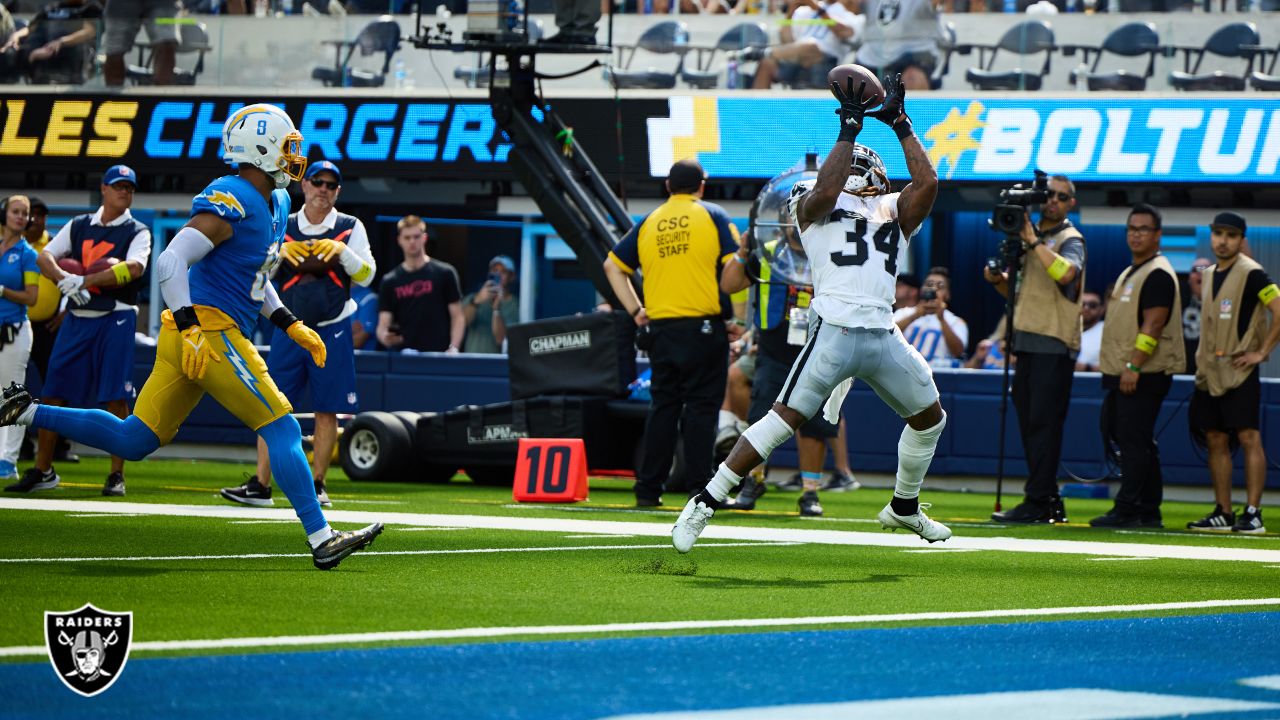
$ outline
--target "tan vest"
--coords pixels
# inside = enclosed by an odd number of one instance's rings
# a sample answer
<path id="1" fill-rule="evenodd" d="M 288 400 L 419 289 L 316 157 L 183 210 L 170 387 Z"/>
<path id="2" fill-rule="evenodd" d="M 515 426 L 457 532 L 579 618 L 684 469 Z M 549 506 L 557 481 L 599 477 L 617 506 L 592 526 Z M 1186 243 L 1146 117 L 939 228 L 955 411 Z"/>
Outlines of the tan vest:
<path id="1" fill-rule="evenodd" d="M 1132 357 L 1135 342 L 1141 328 L 1137 308 L 1145 281 L 1154 272 L 1166 272 L 1174 282 L 1175 296 L 1168 320 L 1157 340 L 1157 346 L 1152 356 L 1141 368 L 1141 374 L 1173 374 L 1185 371 L 1185 348 L 1183 338 L 1180 293 L 1175 272 L 1165 255 L 1158 255 L 1137 269 L 1127 268 L 1117 280 L 1107 306 L 1107 316 L 1100 345 L 1100 366 L 1103 374 L 1117 376 L 1121 374 Z"/>
<path id="2" fill-rule="evenodd" d="M 1240 254 L 1223 282 L 1216 299 L 1212 295 L 1217 265 L 1211 266 L 1203 272 L 1201 323 L 1200 341 L 1196 354 L 1197 367 L 1196 386 L 1216 398 L 1241 385 L 1254 369 L 1238 370 L 1233 367 L 1231 360 L 1240 353 L 1260 350 L 1265 340 L 1266 330 L 1264 318 L 1265 308 L 1259 303 L 1243 336 L 1237 337 L 1238 320 L 1247 278 L 1252 270 L 1262 268 L 1258 262 Z"/>
<path id="3" fill-rule="evenodd" d="M 1014 330 L 1054 337 L 1062 341 L 1072 350 L 1079 350 L 1082 329 L 1081 308 L 1082 293 L 1078 293 L 1074 302 L 1063 295 L 1060 285 L 1049 276 L 1046 267 L 1034 250 L 1028 250 L 1023 259 L 1023 266 L 1014 318 Z M 1071 238 L 1083 238 L 1075 228 L 1070 226 L 1046 238 L 1046 244 L 1056 250 L 1064 240 Z M 1084 288 L 1084 268 L 1080 267 L 1074 281 L 1079 287 Z"/>

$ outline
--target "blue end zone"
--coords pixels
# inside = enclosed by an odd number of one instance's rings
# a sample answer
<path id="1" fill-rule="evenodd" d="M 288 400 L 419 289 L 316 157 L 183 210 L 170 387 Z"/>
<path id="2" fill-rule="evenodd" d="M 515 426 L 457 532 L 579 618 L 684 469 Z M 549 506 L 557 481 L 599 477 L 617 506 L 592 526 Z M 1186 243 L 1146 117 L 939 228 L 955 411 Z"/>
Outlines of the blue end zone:
<path id="1" fill-rule="evenodd" d="M 64 688 L 47 662 L 0 666 L 0 704 L 5 718 L 274 717 L 554 718 L 583 720 L 627 713 L 687 711 L 983 693 L 1086 688 L 1280 703 L 1280 691 L 1238 685 L 1238 680 L 1280 672 L 1279 612 L 1137 619 L 546 642 L 532 642 L 132 660 L 117 683 L 102 696 L 85 700 Z M 1280 716 L 1280 709 L 1268 713 L 1194 714 L 1195 718 Z M 1028 706 L 1022 717 L 1040 715 Z"/>

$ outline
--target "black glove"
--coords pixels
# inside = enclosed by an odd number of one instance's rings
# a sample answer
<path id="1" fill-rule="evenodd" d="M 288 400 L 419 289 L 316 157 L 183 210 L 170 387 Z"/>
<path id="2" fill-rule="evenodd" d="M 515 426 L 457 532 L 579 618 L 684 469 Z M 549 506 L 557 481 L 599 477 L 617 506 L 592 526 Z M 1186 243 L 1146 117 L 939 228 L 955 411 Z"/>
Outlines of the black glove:
<path id="1" fill-rule="evenodd" d="M 874 106 L 874 98 L 868 100 L 864 98 L 863 94 L 866 84 L 865 80 L 860 82 L 858 88 L 853 88 L 853 77 L 846 77 L 846 88 L 840 88 L 838 82 L 831 82 L 831 89 L 841 105 L 837 111 L 841 124 L 838 140 L 852 143 L 856 143 L 856 138 L 863 126 L 864 115 L 868 109 Z"/>
<path id="2" fill-rule="evenodd" d="M 890 126 L 901 139 L 913 133 L 912 123 L 906 115 L 904 105 L 906 90 L 900 72 L 891 80 L 887 76 L 884 80 L 884 85 L 888 90 L 883 104 L 880 109 L 870 115 Z M 903 118 L 901 122 L 898 122 L 899 116 Z"/>

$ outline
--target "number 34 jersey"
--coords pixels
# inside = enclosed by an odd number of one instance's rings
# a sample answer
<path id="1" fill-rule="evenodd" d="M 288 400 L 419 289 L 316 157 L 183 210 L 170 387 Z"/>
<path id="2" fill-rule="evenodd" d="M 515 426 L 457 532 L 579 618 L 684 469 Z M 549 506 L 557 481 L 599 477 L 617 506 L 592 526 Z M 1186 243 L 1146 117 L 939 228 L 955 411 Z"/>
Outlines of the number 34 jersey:
<path id="1" fill-rule="evenodd" d="M 815 291 L 812 307 L 825 322 L 844 327 L 893 328 L 892 309 L 898 270 L 906 263 L 908 239 L 903 238 L 897 223 L 899 193 L 864 198 L 841 192 L 835 207 L 825 219 L 812 223 L 801 232 L 801 239 L 813 271 Z"/>
<path id="2" fill-rule="evenodd" d="M 251 183 L 235 175 L 228 175 L 215 180 L 193 199 L 191 217 L 204 212 L 216 215 L 232 227 L 232 235 L 192 266 L 189 273 L 192 303 L 216 308 L 226 314 L 246 337 L 251 337 L 264 301 L 266 286 L 280 259 L 279 251 L 290 211 L 290 198 L 286 189 L 273 190 L 269 203 Z"/>

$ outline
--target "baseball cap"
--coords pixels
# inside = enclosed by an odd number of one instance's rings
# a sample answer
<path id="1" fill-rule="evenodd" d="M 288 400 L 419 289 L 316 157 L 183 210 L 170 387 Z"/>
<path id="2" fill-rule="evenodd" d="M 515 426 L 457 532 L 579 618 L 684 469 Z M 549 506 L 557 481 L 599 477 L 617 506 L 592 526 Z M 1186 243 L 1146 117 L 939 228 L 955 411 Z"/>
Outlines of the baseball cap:
<path id="1" fill-rule="evenodd" d="M 495 264 L 500 264 L 509 272 L 515 273 L 515 264 L 511 257 L 506 255 L 498 255 L 491 259 L 488 266 L 491 267 Z"/>
<path id="2" fill-rule="evenodd" d="M 304 179 L 309 179 L 318 173 L 324 171 L 330 172 L 334 174 L 340 185 L 342 181 L 342 177 L 337 165 L 332 162 L 326 160 L 322 160 L 308 165 L 308 167 L 304 175 Z"/>
<path id="3" fill-rule="evenodd" d="M 905 273 L 897 276 L 896 282 L 917 289 L 921 289 L 921 280 L 913 274 Z"/>
<path id="4" fill-rule="evenodd" d="M 1236 213 L 1228 211 L 1224 211 L 1217 214 L 1214 219 L 1210 224 L 1211 228 L 1215 226 L 1223 226 L 1238 229 L 1242 235 L 1246 235 L 1247 225 L 1244 217 Z"/>
<path id="5" fill-rule="evenodd" d="M 677 161 L 670 169 L 667 179 L 669 187 L 672 192 L 694 192 L 706 178 L 706 174 L 703 168 L 697 160 L 693 158 Z"/>
<path id="6" fill-rule="evenodd" d="M 112 166 L 107 170 L 103 177 L 102 183 L 106 185 L 113 185 L 119 182 L 126 181 L 131 183 L 137 186 L 137 175 L 135 171 L 126 165 L 121 164 Z"/>

